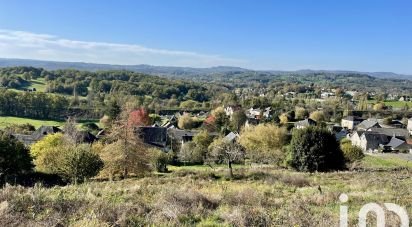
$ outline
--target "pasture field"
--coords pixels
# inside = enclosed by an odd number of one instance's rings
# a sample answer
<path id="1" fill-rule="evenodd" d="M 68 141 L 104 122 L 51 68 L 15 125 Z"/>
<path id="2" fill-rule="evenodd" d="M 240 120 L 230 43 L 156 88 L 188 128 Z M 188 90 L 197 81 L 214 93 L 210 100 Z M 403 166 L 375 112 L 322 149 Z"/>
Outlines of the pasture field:
<path id="1" fill-rule="evenodd" d="M 5 116 L 0 116 L 0 128 L 2 128 L 15 124 L 24 124 L 28 123 L 36 127 L 37 128 L 43 125 L 48 126 L 62 126 L 64 123 L 64 121 L 43 120 L 32 119 L 28 118 L 15 117 Z"/>

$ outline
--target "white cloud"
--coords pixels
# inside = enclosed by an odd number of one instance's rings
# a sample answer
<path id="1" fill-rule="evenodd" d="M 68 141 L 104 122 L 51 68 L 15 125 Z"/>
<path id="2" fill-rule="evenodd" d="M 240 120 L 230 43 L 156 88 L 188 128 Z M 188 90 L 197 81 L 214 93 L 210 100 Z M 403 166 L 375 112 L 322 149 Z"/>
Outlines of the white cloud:
<path id="1" fill-rule="evenodd" d="M 244 65 L 247 61 L 239 59 L 226 58 L 218 55 L 214 55 L 202 54 L 194 52 L 151 48 L 138 45 L 125 44 L 101 42 L 90 42 L 66 39 L 47 34 L 38 34 L 29 32 L 0 29 L 0 57 L 7 58 L 15 58 L 45 60 L 62 61 L 88 62 L 112 64 L 144 64 L 159 65 L 178 66 L 207 67 L 221 65 L 230 65 L 235 66 Z"/>

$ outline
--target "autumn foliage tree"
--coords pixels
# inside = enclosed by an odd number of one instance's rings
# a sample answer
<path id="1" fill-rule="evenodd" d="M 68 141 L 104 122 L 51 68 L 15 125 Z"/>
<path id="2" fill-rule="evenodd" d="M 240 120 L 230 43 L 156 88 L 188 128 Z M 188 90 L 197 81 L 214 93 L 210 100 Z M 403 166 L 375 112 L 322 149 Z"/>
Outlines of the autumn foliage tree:
<path id="1" fill-rule="evenodd" d="M 179 116 L 178 123 L 178 127 L 181 129 L 192 129 L 194 127 L 195 121 L 194 123 L 194 118 L 192 117 L 188 114 L 185 114 L 180 117 Z"/>
<path id="2" fill-rule="evenodd" d="M 321 122 L 326 120 L 326 117 L 324 112 L 319 110 L 312 112 L 309 117 L 310 118 L 313 120 L 315 120 L 317 122 Z"/>
<path id="3" fill-rule="evenodd" d="M 148 113 L 146 109 L 142 108 L 140 108 L 130 112 L 128 118 L 128 124 L 133 127 L 145 126 L 150 125 L 151 121 L 151 120 Z"/>
<path id="4" fill-rule="evenodd" d="M 229 119 L 224 110 L 223 107 L 219 107 L 211 111 L 211 114 L 204 122 L 209 131 L 214 131 L 223 132 L 228 128 L 229 120 Z"/>
<path id="5" fill-rule="evenodd" d="M 269 163 L 271 162 L 278 163 L 285 158 L 285 152 L 283 152 L 283 147 L 287 141 L 287 132 L 286 128 L 282 127 L 278 127 L 274 125 L 270 124 L 260 124 L 260 125 L 248 127 L 243 129 L 240 135 L 239 142 L 243 147 L 245 147 L 249 158 L 254 162 L 261 163 Z"/>
<path id="6" fill-rule="evenodd" d="M 143 142 L 139 137 L 139 132 L 136 126 L 142 126 L 147 124 L 149 118 L 147 112 L 143 109 L 139 109 L 129 114 L 125 112 L 121 114 L 122 117 L 113 123 L 109 132 L 106 143 L 99 152 L 99 154 L 104 163 L 104 167 L 102 171 L 102 175 L 107 175 L 111 178 L 116 175 L 120 175 L 124 178 L 127 178 L 130 174 L 137 175 L 142 175 L 146 172 L 150 171 L 150 158 L 147 153 L 147 148 Z"/>
<path id="7" fill-rule="evenodd" d="M 93 152 L 89 144 L 78 144 L 70 138 L 60 133 L 46 135 L 44 138 L 31 146 L 31 155 L 34 159 L 34 163 L 37 171 L 50 174 L 55 174 L 70 182 L 76 183 L 84 181 L 86 179 L 96 176 L 103 167 L 103 162 L 97 154 Z"/>

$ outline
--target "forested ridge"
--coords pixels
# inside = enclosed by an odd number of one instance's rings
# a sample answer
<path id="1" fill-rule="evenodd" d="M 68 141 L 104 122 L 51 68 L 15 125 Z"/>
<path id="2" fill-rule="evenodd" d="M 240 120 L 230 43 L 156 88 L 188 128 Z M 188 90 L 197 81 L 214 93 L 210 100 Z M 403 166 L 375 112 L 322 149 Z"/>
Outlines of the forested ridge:
<path id="1" fill-rule="evenodd" d="M 221 104 L 228 105 L 239 102 L 243 107 L 263 107 L 271 105 L 275 109 L 281 102 L 284 110 L 290 100 L 280 100 L 288 92 L 298 92 L 306 98 L 319 97 L 321 91 L 327 89 L 350 90 L 359 92 L 359 96 L 369 94 L 383 94 L 410 95 L 412 87 L 412 81 L 397 79 L 383 79 L 361 74 L 337 74 L 325 72 L 309 72 L 305 74 L 277 74 L 261 72 L 235 70 L 231 72 L 223 72 L 206 76 L 202 75 L 188 79 L 175 79 L 123 70 L 101 71 L 92 72 L 69 69 L 48 71 L 42 68 L 26 67 L 0 68 L 0 115 L 27 117 L 45 119 L 64 119 L 68 116 L 74 115 L 81 118 L 100 118 L 102 114 L 117 103 L 133 102 L 140 106 L 144 106 L 152 112 L 157 112 L 167 110 L 179 111 L 186 110 L 209 110 L 215 106 Z"/>

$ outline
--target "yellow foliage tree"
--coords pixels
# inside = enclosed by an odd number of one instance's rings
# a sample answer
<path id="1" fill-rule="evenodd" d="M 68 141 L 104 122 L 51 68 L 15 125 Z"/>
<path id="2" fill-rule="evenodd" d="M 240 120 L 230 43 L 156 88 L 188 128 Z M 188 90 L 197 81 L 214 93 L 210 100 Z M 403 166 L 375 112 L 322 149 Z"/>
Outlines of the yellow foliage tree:
<path id="1" fill-rule="evenodd" d="M 104 163 L 104 167 L 100 174 L 111 178 L 117 174 L 120 174 L 123 178 L 127 178 L 131 174 L 140 176 L 151 170 L 150 163 L 150 158 L 147 152 L 147 148 L 143 142 L 139 137 L 139 132 L 135 128 L 130 126 L 127 122 L 127 120 L 117 120 L 111 127 L 110 133 L 108 135 L 107 142 L 104 146 L 98 145 L 93 149 L 97 152 Z"/>
<path id="2" fill-rule="evenodd" d="M 52 173 L 55 171 L 54 167 L 58 165 L 56 158 L 61 151 L 61 147 L 64 143 L 63 138 L 63 134 L 59 133 L 54 134 L 50 134 L 46 136 L 41 140 L 31 146 L 30 151 L 31 154 L 34 159 L 34 163 L 37 171 L 48 173 Z"/>
<path id="3" fill-rule="evenodd" d="M 289 121 L 288 115 L 285 113 L 284 113 L 279 116 L 280 124 L 284 124 L 283 125 L 288 123 Z"/>
<path id="4" fill-rule="evenodd" d="M 373 110 L 378 111 L 383 110 L 385 106 L 384 103 L 378 103 L 373 106 Z"/>
<path id="5" fill-rule="evenodd" d="M 317 122 L 321 122 L 326 120 L 325 115 L 323 111 L 318 110 L 313 112 L 312 112 L 309 117 L 310 118 L 313 120 L 315 120 Z"/>
<path id="6" fill-rule="evenodd" d="M 240 135 L 239 142 L 242 146 L 246 148 L 247 155 L 252 161 L 262 163 L 267 163 L 271 162 L 278 163 L 285 157 L 285 153 L 281 150 L 287 141 L 287 132 L 286 128 L 282 127 L 278 127 L 274 125 L 270 124 L 261 124 L 256 126 L 245 128 L 242 131 Z"/>
<path id="7" fill-rule="evenodd" d="M 194 126 L 194 122 L 195 124 L 194 118 L 187 114 L 185 114 L 179 118 L 178 121 L 178 127 L 181 129 L 192 129 Z"/>

